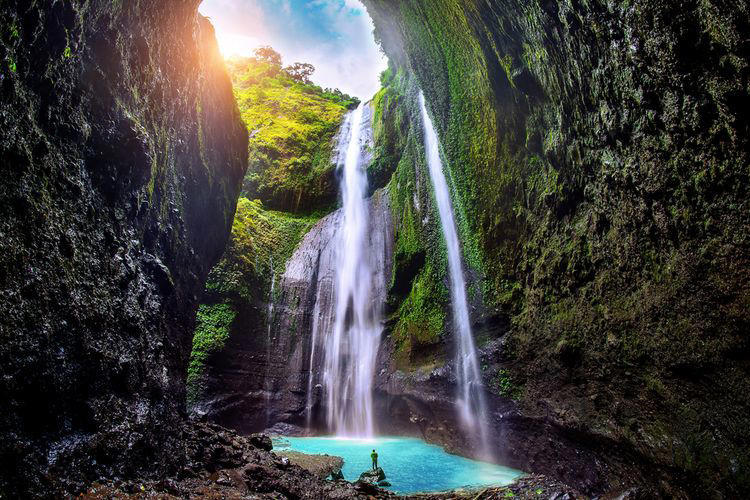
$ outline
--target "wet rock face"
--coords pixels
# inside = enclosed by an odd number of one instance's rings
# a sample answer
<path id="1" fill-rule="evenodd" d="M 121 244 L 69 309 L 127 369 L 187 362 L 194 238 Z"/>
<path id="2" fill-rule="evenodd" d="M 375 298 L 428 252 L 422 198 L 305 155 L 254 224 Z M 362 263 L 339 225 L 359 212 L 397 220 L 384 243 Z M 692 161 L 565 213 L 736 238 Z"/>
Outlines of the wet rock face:
<path id="1" fill-rule="evenodd" d="M 477 241 L 484 276 L 483 297 L 489 315 L 508 326 L 505 353 L 487 361 L 506 367 L 510 376 L 485 379 L 487 387 L 516 386 L 522 413 L 552 432 L 563 431 L 604 459 L 594 465 L 603 478 L 591 491 L 623 479 L 619 471 L 607 470 L 615 456 L 631 454 L 645 476 L 660 468 L 669 470 L 662 478 L 646 477 L 644 482 L 682 485 L 681 473 L 704 483 L 695 490 L 721 489 L 735 497 L 750 488 L 750 461 L 745 444 L 748 439 L 748 349 L 744 333 L 748 325 L 749 270 L 748 141 L 748 68 L 750 64 L 748 9 L 745 3 L 699 2 L 666 4 L 649 0 L 622 2 L 413 1 L 365 0 L 390 58 L 416 75 L 429 103 L 468 223 L 463 242 Z"/>
<path id="2" fill-rule="evenodd" d="M 99 475 L 159 474 L 173 468 L 180 455 L 180 422 L 184 415 L 185 380 L 197 299 L 207 274 L 223 250 L 246 162 L 247 141 L 209 22 L 197 16 L 197 2 L 166 1 L 148 5 L 129 2 L 10 2 L 1 5 L 0 61 L 0 151 L 3 179 L 0 192 L 0 357 L 3 409 L 0 419 L 0 490 L 11 496 L 27 494 L 60 495 Z"/>
<path id="3" fill-rule="evenodd" d="M 224 347 L 207 361 L 203 397 L 193 406 L 192 411 L 204 415 L 210 420 L 242 432 L 254 432 L 278 422 L 307 425 L 307 403 L 312 404 L 311 423 L 316 426 L 325 416 L 325 410 L 320 406 L 321 388 L 319 384 L 323 358 L 321 347 L 324 334 L 333 328 L 338 235 L 344 213 L 338 210 L 320 220 L 305 236 L 286 265 L 274 302 L 270 330 L 266 323 L 267 303 L 260 303 L 240 314 Z M 393 237 L 393 224 L 388 193 L 382 190 L 375 193 L 368 203 L 371 269 L 377 275 L 375 296 L 384 298 L 391 271 L 390 267 Z M 309 377 L 313 332 L 316 320 L 317 324 L 316 351 L 313 362 L 315 377 L 311 385 Z"/>

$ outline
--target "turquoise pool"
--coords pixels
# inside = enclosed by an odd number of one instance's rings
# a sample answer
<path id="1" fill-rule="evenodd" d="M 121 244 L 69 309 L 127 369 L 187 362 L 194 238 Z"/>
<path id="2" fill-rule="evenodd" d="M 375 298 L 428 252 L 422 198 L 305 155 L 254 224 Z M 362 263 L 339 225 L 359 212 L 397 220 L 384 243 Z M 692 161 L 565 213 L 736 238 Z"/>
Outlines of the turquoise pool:
<path id="1" fill-rule="evenodd" d="M 447 453 L 440 447 L 415 438 L 391 437 L 381 437 L 370 439 L 355 439 L 331 437 L 286 437 L 275 441 L 274 449 L 289 449 L 312 454 L 328 454 L 342 457 L 344 461 L 343 473 L 346 480 L 355 481 L 362 472 L 370 468 L 371 464 L 370 455 L 372 449 L 376 449 L 379 456 L 379 464 L 384 470 L 391 485 L 390 490 L 400 494 L 441 491 L 464 487 L 475 487 L 493 485 L 505 485 L 510 483 L 523 473 L 507 467 L 472 460 Z"/>

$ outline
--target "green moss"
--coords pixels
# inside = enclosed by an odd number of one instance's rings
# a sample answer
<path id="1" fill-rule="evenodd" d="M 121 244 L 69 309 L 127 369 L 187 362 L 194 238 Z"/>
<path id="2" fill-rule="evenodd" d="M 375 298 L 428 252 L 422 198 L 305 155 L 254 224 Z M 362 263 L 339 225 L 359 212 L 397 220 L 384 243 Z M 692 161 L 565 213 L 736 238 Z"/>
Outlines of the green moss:
<path id="1" fill-rule="evenodd" d="M 595 412 L 610 432 L 627 434 L 625 442 L 649 453 L 655 442 L 638 430 L 648 420 L 669 421 L 690 398 L 695 406 L 685 413 L 687 430 L 666 428 L 658 442 L 681 442 L 675 466 L 733 489 L 732 482 L 746 484 L 747 462 L 738 450 L 747 440 L 747 418 L 733 409 L 747 407 L 747 377 L 728 385 L 725 374 L 737 364 L 726 361 L 745 351 L 746 339 L 737 333 L 748 323 L 746 251 L 748 225 L 746 136 L 733 113 L 718 110 L 745 93 L 746 57 L 740 57 L 740 14 L 721 12 L 709 1 L 691 7 L 625 3 L 610 11 L 585 1 L 558 18 L 541 3 L 487 6 L 478 1 L 443 0 L 408 2 L 366 0 L 388 55 L 416 74 L 440 136 L 466 262 L 483 277 L 484 304 L 512 323 L 507 339 L 514 355 L 513 375 L 525 381 L 525 393 L 546 397 L 550 386 L 573 389 L 552 407 L 595 429 Z M 410 256 L 433 252 L 420 225 L 425 216 L 400 191 L 420 189 L 418 183 L 401 180 L 391 183 L 395 217 L 404 228 L 397 240 L 395 268 L 406 267 Z M 617 410 L 590 407 L 582 385 L 603 376 L 613 380 L 605 394 L 617 401 Z M 611 26 L 626 26 L 639 55 L 660 69 L 644 78 L 644 67 L 617 43 L 622 33 Z M 639 397 L 632 398 L 627 373 L 649 373 Z M 705 56 L 685 65 L 670 64 L 683 58 L 685 45 Z M 618 421 L 615 413 L 648 414 Z M 683 102 L 704 102 L 686 113 Z M 661 401 L 674 392 L 681 400 Z M 600 75 L 613 76 L 604 85 Z"/>
<path id="2" fill-rule="evenodd" d="M 231 233 L 231 239 L 223 257 L 210 273 L 206 288 L 210 292 L 237 296 L 249 301 L 255 298 L 266 298 L 259 291 L 269 289 L 272 273 L 279 274 L 303 237 L 321 217 L 322 213 L 300 216 L 282 212 L 266 210 L 260 200 L 251 201 L 244 197 L 239 199 Z"/>
<path id="3" fill-rule="evenodd" d="M 369 188 L 373 191 L 387 184 L 396 168 L 406 147 L 406 142 L 411 124 L 408 107 L 405 102 L 409 82 L 406 72 L 402 70 L 395 71 L 390 67 L 380 76 L 383 87 L 373 98 L 373 133 L 375 145 L 372 161 L 368 167 Z"/>
<path id="4" fill-rule="evenodd" d="M 211 305 L 203 304 L 199 306 L 196 321 L 196 328 L 193 339 L 193 344 L 188 371 L 188 401 L 194 401 L 199 397 L 201 389 L 200 381 L 206 359 L 212 354 L 220 351 L 229 337 L 229 329 L 237 314 L 229 303 L 220 303 Z"/>
<path id="5" fill-rule="evenodd" d="M 393 335 L 396 342 L 396 359 L 400 369 L 411 369 L 427 363 L 432 363 L 436 360 L 431 356 L 434 351 L 431 347 L 440 343 L 445 328 L 446 314 L 444 307 L 445 301 L 445 288 L 438 280 L 431 265 L 427 265 L 414 281 L 409 294 L 401 304 L 396 314 L 397 321 L 393 329 Z"/>

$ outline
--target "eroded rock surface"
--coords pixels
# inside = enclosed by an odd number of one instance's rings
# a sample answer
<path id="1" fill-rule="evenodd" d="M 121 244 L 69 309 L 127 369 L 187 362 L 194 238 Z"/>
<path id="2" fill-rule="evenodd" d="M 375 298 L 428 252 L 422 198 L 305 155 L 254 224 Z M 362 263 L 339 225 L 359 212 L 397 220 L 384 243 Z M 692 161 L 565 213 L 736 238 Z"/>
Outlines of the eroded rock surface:
<path id="1" fill-rule="evenodd" d="M 2 180 L 0 187 L 0 361 L 3 376 L 0 380 L 0 490 L 10 498 L 31 495 L 62 496 L 98 476 L 160 475 L 176 468 L 181 444 L 180 429 L 185 413 L 185 381 L 196 307 L 207 273 L 223 252 L 246 163 L 247 134 L 240 120 L 211 25 L 197 14 L 198 1 L 112 2 L 103 0 L 54 2 L 10 1 L 0 4 L 0 149 Z"/>

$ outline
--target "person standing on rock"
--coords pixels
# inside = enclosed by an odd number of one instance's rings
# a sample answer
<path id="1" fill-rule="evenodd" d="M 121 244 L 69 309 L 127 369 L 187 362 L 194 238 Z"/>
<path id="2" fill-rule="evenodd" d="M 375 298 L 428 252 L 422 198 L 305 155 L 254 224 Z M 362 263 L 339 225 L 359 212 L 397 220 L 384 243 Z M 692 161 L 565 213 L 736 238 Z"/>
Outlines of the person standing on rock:
<path id="1" fill-rule="evenodd" d="M 372 469 L 375 470 L 378 468 L 378 455 L 374 448 L 371 453 L 372 465 Z"/>

